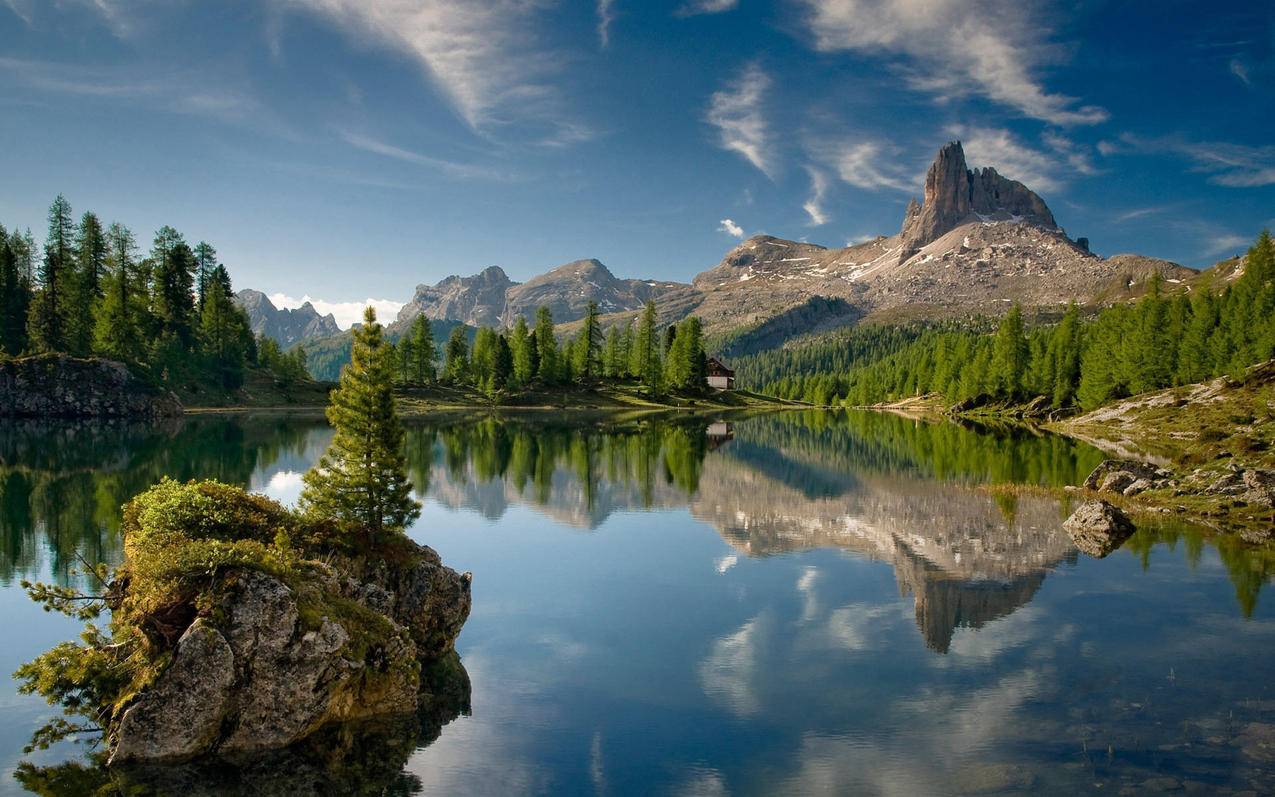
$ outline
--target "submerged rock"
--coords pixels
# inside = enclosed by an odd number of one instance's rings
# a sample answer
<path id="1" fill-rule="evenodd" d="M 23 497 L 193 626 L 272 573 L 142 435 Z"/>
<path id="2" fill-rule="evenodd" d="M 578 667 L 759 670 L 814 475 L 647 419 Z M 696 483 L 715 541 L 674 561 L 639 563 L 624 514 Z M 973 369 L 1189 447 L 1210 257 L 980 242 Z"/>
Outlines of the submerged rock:
<path id="1" fill-rule="evenodd" d="M 1095 558 L 1103 558 L 1121 546 L 1135 531 L 1134 525 L 1120 509 L 1103 500 L 1092 500 L 1084 503 L 1065 521 L 1064 526 L 1079 550 Z"/>
<path id="2" fill-rule="evenodd" d="M 97 358 L 79 358 L 58 354 L 47 354 L 0 361 L 0 417 L 157 419 L 182 415 L 182 406 L 174 394 L 157 388 L 135 374 L 123 363 Z"/>

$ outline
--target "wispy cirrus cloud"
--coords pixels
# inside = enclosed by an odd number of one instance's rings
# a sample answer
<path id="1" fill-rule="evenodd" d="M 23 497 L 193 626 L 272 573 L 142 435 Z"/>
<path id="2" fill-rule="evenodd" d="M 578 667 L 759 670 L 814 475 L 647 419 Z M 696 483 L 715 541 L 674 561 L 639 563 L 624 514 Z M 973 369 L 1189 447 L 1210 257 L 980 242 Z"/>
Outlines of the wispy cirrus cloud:
<path id="1" fill-rule="evenodd" d="M 809 217 L 811 226 L 822 226 L 828 222 L 829 218 L 824 206 L 824 202 L 829 188 L 829 180 L 827 174 L 819 169 L 807 166 L 807 171 L 811 181 L 811 192 L 809 197 L 803 205 L 803 209 Z"/>
<path id="2" fill-rule="evenodd" d="M 1121 141 L 1134 152 L 1155 152 L 1175 154 L 1185 158 L 1192 163 L 1192 171 L 1207 174 L 1209 182 L 1222 186 L 1242 188 L 1275 185 L 1275 145 L 1262 145 L 1254 146 L 1224 142 L 1198 142 L 1175 136 L 1155 138 L 1146 138 L 1132 134 L 1121 135 Z"/>
<path id="3" fill-rule="evenodd" d="M 39 91 L 134 102 L 170 112 L 215 118 L 223 121 L 269 123 L 269 115 L 252 95 L 245 91 L 215 85 L 207 74 L 171 72 L 161 75 L 140 68 L 68 64 L 0 57 L 0 71 L 13 83 Z"/>
<path id="4" fill-rule="evenodd" d="M 961 140 L 970 167 L 991 166 L 1003 175 L 1020 182 L 1036 192 L 1056 192 L 1068 181 L 1068 167 L 1075 168 L 1068 156 L 1072 145 L 1055 141 L 1051 151 L 1034 148 L 1004 129 L 961 126 L 948 127 L 948 132 Z M 1057 151 L 1062 148 L 1062 161 Z M 1083 173 L 1090 173 L 1084 169 L 1077 169 Z"/>
<path id="5" fill-rule="evenodd" d="M 740 76 L 711 97 L 706 120 L 718 130 L 720 147 L 740 155 L 769 177 L 774 176 L 773 149 L 770 130 L 764 111 L 764 103 L 772 82 L 768 74 L 755 62 L 746 66 Z"/>
<path id="6" fill-rule="evenodd" d="M 816 49 L 825 52 L 849 51 L 884 55 L 897 59 L 912 87 L 946 100 L 963 93 L 978 94 L 1015 109 L 1026 116 L 1059 125 L 1095 124 L 1107 120 L 1108 114 L 1102 107 L 1078 105 L 1078 99 L 1046 91 L 1037 74 L 1044 63 L 1056 58 L 1061 50 L 1048 42 L 1048 27 L 1032 11 L 1031 4 L 1015 0 L 930 0 L 921 4 L 915 0 L 799 0 L 806 8 L 806 20 Z"/>
<path id="7" fill-rule="evenodd" d="M 273 0 L 286 8 L 302 10 L 324 17 L 365 42 L 391 48 L 416 60 L 463 120 L 475 131 L 486 131 L 517 123 L 535 124 L 553 130 L 570 129 L 569 140 L 587 138 L 586 126 L 569 118 L 562 96 L 552 81 L 562 71 L 562 55 L 547 51 L 536 33 L 536 14 L 548 4 L 542 0 L 421 0 Z M 559 134 L 550 134 L 554 144 L 566 140 Z"/>
<path id="8" fill-rule="evenodd" d="M 826 137 L 810 139 L 806 143 L 805 149 L 810 158 L 823 166 L 843 182 L 861 189 L 874 190 L 885 188 L 904 192 L 915 190 L 917 183 L 911 168 L 900 162 L 900 150 L 897 146 L 878 140 L 857 136 L 845 139 Z"/>
<path id="9" fill-rule="evenodd" d="M 338 131 L 339 137 L 349 145 L 363 151 L 393 159 L 429 168 L 454 177 L 469 179 L 509 180 L 514 178 L 511 173 L 483 166 L 450 160 L 421 153 L 394 145 L 364 134 L 346 130 Z"/>
<path id="10" fill-rule="evenodd" d="M 597 31 L 600 45 L 603 49 L 609 46 L 610 38 L 610 28 L 616 17 L 615 0 L 597 0 L 596 12 L 597 16 Z"/>
<path id="11" fill-rule="evenodd" d="M 1251 242 L 1250 238 L 1242 235 L 1226 232 L 1218 232 L 1204 239 L 1203 255 L 1211 257 L 1240 254 L 1249 248 Z"/>
<path id="12" fill-rule="evenodd" d="M 675 11 L 677 16 L 686 17 L 707 14 L 716 14 L 732 10 L 738 6 L 738 0 L 689 0 Z"/>

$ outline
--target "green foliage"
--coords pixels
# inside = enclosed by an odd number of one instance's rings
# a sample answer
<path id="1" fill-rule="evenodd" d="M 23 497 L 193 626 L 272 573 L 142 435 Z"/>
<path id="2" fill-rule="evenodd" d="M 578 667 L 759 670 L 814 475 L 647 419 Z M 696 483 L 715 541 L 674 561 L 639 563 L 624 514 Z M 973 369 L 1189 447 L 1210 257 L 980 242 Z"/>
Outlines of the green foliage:
<path id="1" fill-rule="evenodd" d="M 342 373 L 339 387 L 332 393 L 327 417 L 336 431 L 333 442 L 318 464 L 307 473 L 300 504 L 309 515 L 331 519 L 348 531 L 378 539 L 385 533 L 400 532 L 419 515 L 420 505 L 410 497 L 411 485 L 406 475 L 403 451 L 403 431 L 398 418 L 392 390 L 394 368 L 392 348 L 386 343 L 372 308 L 367 308 L 364 325 L 355 332 L 351 364 Z M 452 344 L 450 340 L 448 376 L 452 376 Z"/>
<path id="2" fill-rule="evenodd" d="M 467 339 L 464 328 L 458 327 L 453 329 L 446 345 L 445 354 L 444 378 L 447 382 L 455 384 L 467 384 L 470 380 L 470 363 Z"/>
<path id="3" fill-rule="evenodd" d="M 538 307 L 534 333 L 537 364 L 536 373 L 541 383 L 547 385 L 558 384 L 564 376 L 554 329 L 552 314 L 548 307 Z"/>
<path id="4" fill-rule="evenodd" d="M 1020 310 L 1013 307 L 992 332 L 986 320 L 940 326 L 860 327 L 797 341 L 781 349 L 740 358 L 736 363 L 740 382 L 785 399 L 799 399 L 818 404 L 840 401 L 850 405 L 869 405 L 934 393 L 953 403 L 968 400 L 1019 402 L 1040 395 L 1057 408 L 1076 406 L 1087 410 L 1130 395 L 1222 376 L 1238 377 L 1250 366 L 1275 357 L 1275 243 L 1263 232 L 1246 256 L 1244 275 L 1219 295 L 1200 290 L 1191 297 L 1166 298 L 1154 276 L 1145 296 L 1136 304 L 1107 307 L 1084 320 L 1078 307 L 1071 305 L 1058 324 L 1027 328 Z"/>

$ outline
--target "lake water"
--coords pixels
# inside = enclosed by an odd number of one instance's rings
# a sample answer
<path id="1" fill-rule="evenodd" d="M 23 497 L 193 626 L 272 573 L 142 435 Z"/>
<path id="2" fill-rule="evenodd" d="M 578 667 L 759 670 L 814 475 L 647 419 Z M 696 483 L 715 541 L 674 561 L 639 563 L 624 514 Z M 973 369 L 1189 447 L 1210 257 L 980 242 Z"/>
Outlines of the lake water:
<path id="1" fill-rule="evenodd" d="M 739 419 L 582 419 L 535 413 L 503 420 L 448 416 L 409 426 L 409 467 L 425 509 L 410 536 L 439 550 L 448 565 L 474 573 L 474 609 L 457 645 L 468 676 L 447 704 L 404 725 L 350 729 L 315 743 L 333 747 L 239 772 L 190 772 L 161 783 L 185 793 L 558 794 L 1133 794 L 1178 789 L 1207 794 L 1275 793 L 1275 612 L 1264 590 L 1275 570 L 1275 557 L 1179 527 L 1145 529 L 1104 560 L 1077 553 L 1061 525 L 1069 510 L 1040 490 L 1004 488 L 1076 484 L 1103 457 L 1093 449 L 1054 437 L 926 424 L 880 414 L 791 413 Z M 17 585 L 22 577 L 66 581 L 79 560 L 119 561 L 118 506 L 162 476 L 219 478 L 290 502 L 332 434 L 320 421 L 258 417 L 189 419 L 166 429 L 101 429 L 4 423 L 0 430 L 0 667 L 5 673 L 78 630 L 76 623 L 33 607 Z M 67 744 L 24 757 L 21 747 L 53 711 L 6 680 L 0 691 L 0 794 L 23 793 L 14 770 L 44 781 L 49 794 L 81 793 L 64 762 L 81 760 L 83 748 Z"/>

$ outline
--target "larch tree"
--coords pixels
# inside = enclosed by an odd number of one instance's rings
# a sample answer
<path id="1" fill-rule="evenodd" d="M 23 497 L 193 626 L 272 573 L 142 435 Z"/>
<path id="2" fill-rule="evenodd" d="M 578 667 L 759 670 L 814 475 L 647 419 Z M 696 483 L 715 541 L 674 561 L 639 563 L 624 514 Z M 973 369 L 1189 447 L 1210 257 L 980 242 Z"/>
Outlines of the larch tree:
<path id="1" fill-rule="evenodd" d="M 372 307 L 365 310 L 364 324 L 354 332 L 351 362 L 343 369 L 338 387 L 333 391 L 326 415 L 336 431 L 331 445 L 315 467 L 305 474 L 300 506 L 308 515 L 334 521 L 342 531 L 363 536 L 366 542 L 376 542 L 389 533 L 402 533 L 420 514 L 420 505 L 412 497 L 403 448 L 404 432 L 398 417 L 392 389 L 394 370 L 391 351 Z"/>
<path id="2" fill-rule="evenodd" d="M 548 307 L 541 306 L 537 309 L 535 331 L 535 344 L 538 360 L 537 374 L 542 384 L 554 384 L 558 382 L 560 377 L 559 353 L 556 339 L 554 333 L 554 324 L 551 312 Z"/>
<path id="3" fill-rule="evenodd" d="M 411 359 L 412 377 L 417 384 L 426 384 L 434 382 L 436 378 L 435 362 L 437 357 L 436 346 L 433 335 L 432 327 L 428 319 L 421 315 L 415 319 L 411 330 L 410 337 L 412 342 L 411 349 Z"/>
<path id="4" fill-rule="evenodd" d="M 51 352 L 67 351 L 68 341 L 69 296 L 74 275 L 74 226 L 70 204 L 59 194 L 50 207 L 48 216 L 49 228 L 38 278 L 38 287 L 29 310 L 29 333 L 32 343 L 37 350 Z"/>
<path id="5" fill-rule="evenodd" d="M 1024 325 L 1021 307 L 1015 304 L 1002 320 L 995 335 L 990 368 L 995 389 L 997 393 L 1011 399 L 1021 398 L 1023 392 L 1024 378 L 1028 361 L 1028 346 L 1024 333 Z"/>
<path id="6" fill-rule="evenodd" d="M 0 350 L 11 356 L 19 355 L 27 348 L 27 321 L 31 296 L 31 290 L 29 282 L 20 269 L 18 259 L 4 230 L 0 226 Z"/>
<path id="7" fill-rule="evenodd" d="M 93 347 L 96 352 L 107 357 L 128 362 L 140 361 L 143 351 L 138 320 L 142 308 L 134 278 L 137 249 L 132 233 L 120 224 L 112 224 L 106 232 L 107 250 L 107 272 L 103 284 L 104 295 L 95 315 Z"/>
<path id="8" fill-rule="evenodd" d="M 107 244 L 104 231 L 98 218 L 93 212 L 87 212 L 82 215 L 76 238 L 76 267 L 68 291 L 68 308 L 67 345 L 72 352 L 83 355 L 89 353 L 92 346 L 94 327 L 94 312 L 103 295 L 103 280 L 106 270 Z"/>
<path id="9" fill-rule="evenodd" d="M 464 326 L 458 326 L 453 329 L 446 345 L 444 375 L 451 384 L 463 384 L 470 380 L 470 365 L 468 345 Z"/>

